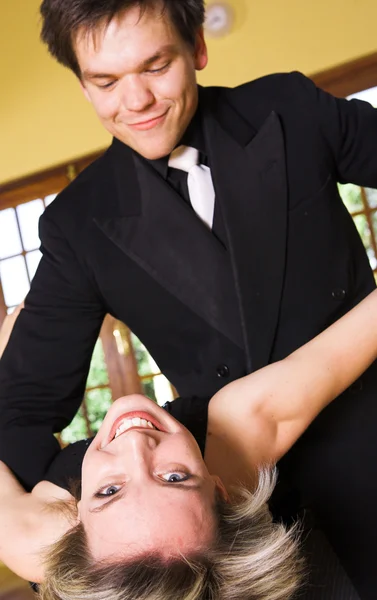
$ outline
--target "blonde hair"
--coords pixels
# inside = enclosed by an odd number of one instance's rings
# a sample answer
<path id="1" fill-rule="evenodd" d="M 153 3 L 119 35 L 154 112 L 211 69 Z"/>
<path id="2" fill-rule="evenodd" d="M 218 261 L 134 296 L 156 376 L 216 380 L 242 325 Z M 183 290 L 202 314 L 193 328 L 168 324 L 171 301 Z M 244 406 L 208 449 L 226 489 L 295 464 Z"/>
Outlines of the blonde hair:
<path id="1" fill-rule="evenodd" d="M 49 551 L 46 562 L 45 581 L 40 585 L 39 594 L 40 600 L 237 600 L 289 600 L 300 583 L 303 565 L 299 556 L 296 527 L 287 531 L 283 525 L 273 522 L 267 504 L 276 480 L 276 471 L 260 470 L 258 489 L 253 493 L 240 488 L 237 503 L 227 504 L 218 498 L 216 503 L 217 535 L 211 548 L 194 556 L 183 557 L 166 562 L 157 553 L 110 566 L 94 563 L 90 554 L 83 525 L 79 524 L 58 541 Z"/>

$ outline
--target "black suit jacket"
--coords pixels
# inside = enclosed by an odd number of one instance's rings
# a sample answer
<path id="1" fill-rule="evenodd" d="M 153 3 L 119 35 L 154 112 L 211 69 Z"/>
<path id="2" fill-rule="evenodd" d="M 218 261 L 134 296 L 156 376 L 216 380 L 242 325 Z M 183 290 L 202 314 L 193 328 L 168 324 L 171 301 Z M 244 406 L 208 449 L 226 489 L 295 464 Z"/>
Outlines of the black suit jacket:
<path id="1" fill-rule="evenodd" d="M 106 312 L 122 320 L 141 338 L 161 368 L 183 396 L 210 396 L 229 381 L 283 357 L 317 334 L 374 288 L 374 280 L 362 243 L 337 191 L 338 180 L 377 188 L 377 111 L 364 102 L 339 100 L 317 89 L 312 82 L 298 73 L 269 76 L 236 88 L 200 88 L 204 136 L 218 203 L 226 225 L 227 251 L 145 160 L 115 139 L 109 150 L 64 190 L 42 216 L 40 224 L 43 258 L 0 365 L 0 458 L 6 461 L 29 488 L 41 478 L 58 448 L 52 434 L 69 424 L 82 399 L 93 346 Z M 376 569 L 372 569 L 375 536 L 369 525 L 377 494 L 371 471 L 377 458 L 374 436 L 375 398 L 375 372 L 372 368 L 359 387 L 347 393 L 322 414 L 281 465 L 282 473 L 300 493 L 300 502 L 312 507 L 360 591 L 376 589 Z"/>

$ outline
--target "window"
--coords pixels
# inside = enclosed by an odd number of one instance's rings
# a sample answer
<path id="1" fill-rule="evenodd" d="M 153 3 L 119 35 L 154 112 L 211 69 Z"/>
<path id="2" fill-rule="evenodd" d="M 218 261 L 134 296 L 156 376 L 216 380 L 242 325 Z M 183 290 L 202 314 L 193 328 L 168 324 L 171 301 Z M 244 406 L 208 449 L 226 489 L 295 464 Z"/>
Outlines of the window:
<path id="1" fill-rule="evenodd" d="M 48 204 L 54 199 L 54 194 L 42 199 L 35 199 L 13 207 L 5 208 L 0 211 L 0 273 L 4 302 L 7 312 L 11 312 L 24 298 L 29 288 L 41 257 L 39 249 L 38 224 L 39 218 Z"/>
<path id="2" fill-rule="evenodd" d="M 367 101 L 377 108 L 377 52 L 369 55 L 330 69 L 324 72 L 313 75 L 312 79 L 320 87 L 338 97 L 357 98 Z M 376 241 L 377 223 L 377 190 L 370 189 L 348 184 L 339 186 L 342 198 L 354 220 L 365 246 L 371 266 L 377 280 L 377 245 Z"/>
<path id="3" fill-rule="evenodd" d="M 342 198 L 354 221 L 365 246 L 371 266 L 377 279 L 377 194 L 377 189 L 365 188 L 350 184 L 339 185 Z M 356 98 L 364 100 L 377 107 L 377 87 L 373 87 L 348 96 L 349 99 Z"/>

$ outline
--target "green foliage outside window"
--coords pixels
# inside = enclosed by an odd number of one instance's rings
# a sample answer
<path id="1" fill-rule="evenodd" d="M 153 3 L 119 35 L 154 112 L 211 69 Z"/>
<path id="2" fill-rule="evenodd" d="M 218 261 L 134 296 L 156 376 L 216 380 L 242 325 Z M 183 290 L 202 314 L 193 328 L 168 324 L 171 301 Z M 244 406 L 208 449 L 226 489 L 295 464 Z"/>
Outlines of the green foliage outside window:
<path id="1" fill-rule="evenodd" d="M 97 433 L 103 419 L 111 405 L 112 400 L 108 376 L 102 345 L 100 340 L 98 340 L 95 347 L 92 358 L 91 365 L 86 387 L 90 390 L 86 392 L 85 403 L 92 433 Z M 72 443 L 81 439 L 88 437 L 88 432 L 83 407 L 81 407 L 71 424 L 62 432 L 61 437 L 64 444 Z M 155 370 L 149 354 L 145 347 L 136 336 L 132 334 L 132 341 L 139 374 L 142 377 L 150 374 Z M 142 381 L 143 393 L 157 402 L 153 377 L 149 377 Z"/>
<path id="2" fill-rule="evenodd" d="M 363 204 L 360 187 L 352 184 L 339 184 L 338 187 L 344 203 L 351 214 L 352 213 L 358 211 L 363 210 Z"/>
<path id="3" fill-rule="evenodd" d="M 150 398 L 161 405 L 168 401 L 173 400 L 173 391 L 168 381 L 160 372 L 159 368 L 140 340 L 132 333 L 132 342 L 138 367 L 138 371 L 141 378 L 146 377 L 142 381 L 143 393 Z"/>
<path id="4" fill-rule="evenodd" d="M 98 389 L 92 389 L 86 393 L 86 401 L 87 411 L 93 434 L 97 432 L 101 423 L 111 404 L 111 390 L 107 387 L 102 387 Z M 87 388 L 93 388 L 97 386 L 108 386 L 109 382 L 101 341 L 98 339 L 93 353 L 91 365 L 87 383 Z M 61 433 L 62 440 L 65 444 L 86 438 L 88 433 L 82 406 L 71 424 Z"/>
<path id="5" fill-rule="evenodd" d="M 351 214 L 357 212 L 364 210 L 364 205 L 360 187 L 352 184 L 339 184 L 339 190 L 345 205 Z M 371 233 L 369 224 L 365 214 L 354 215 L 353 219 L 365 247 L 372 269 L 377 268 L 377 263 L 372 243 Z M 377 206 L 377 190 L 367 188 L 365 189 L 369 206 L 373 208 Z M 377 233 L 377 214 L 372 212 L 372 220 L 374 232 Z"/>
<path id="6" fill-rule="evenodd" d="M 151 373 L 152 369 L 151 365 L 150 356 L 144 345 L 142 343 L 133 333 L 132 336 L 132 342 L 135 354 L 136 361 L 138 365 L 138 371 L 140 376 L 142 377 Z M 147 378 L 142 381 L 143 391 L 145 395 L 152 399 L 156 402 L 157 401 L 154 387 L 153 378 Z"/>

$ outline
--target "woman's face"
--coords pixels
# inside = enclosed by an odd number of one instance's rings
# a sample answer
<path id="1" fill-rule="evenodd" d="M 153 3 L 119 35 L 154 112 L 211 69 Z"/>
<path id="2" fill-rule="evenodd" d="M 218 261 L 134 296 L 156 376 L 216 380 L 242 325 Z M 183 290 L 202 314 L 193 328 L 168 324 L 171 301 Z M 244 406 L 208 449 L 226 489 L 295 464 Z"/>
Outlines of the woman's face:
<path id="1" fill-rule="evenodd" d="M 79 515 L 86 532 L 91 553 L 96 560 L 108 560 L 121 559 L 156 552 L 163 558 L 191 553 L 209 546 L 215 531 L 214 507 L 216 486 L 225 493 L 216 477 L 210 476 L 202 458 L 199 447 L 190 432 L 163 409 L 144 396 L 133 395 L 118 399 L 110 409 L 97 435 L 85 455 L 82 473 L 82 496 L 79 505 Z"/>

